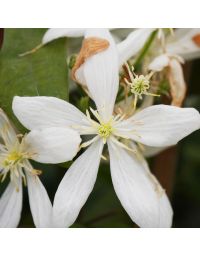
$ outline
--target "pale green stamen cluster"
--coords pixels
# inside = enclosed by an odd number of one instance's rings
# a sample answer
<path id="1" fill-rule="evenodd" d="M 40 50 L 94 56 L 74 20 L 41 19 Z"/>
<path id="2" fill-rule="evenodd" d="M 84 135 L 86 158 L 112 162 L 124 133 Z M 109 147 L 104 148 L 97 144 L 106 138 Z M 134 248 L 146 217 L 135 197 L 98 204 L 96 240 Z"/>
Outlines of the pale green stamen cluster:
<path id="1" fill-rule="evenodd" d="M 132 65 L 131 69 L 127 63 L 125 65 L 129 75 L 130 80 L 129 82 L 126 78 L 124 79 L 126 83 L 130 88 L 131 93 L 134 94 L 135 97 L 134 102 L 134 110 L 136 107 L 138 98 L 141 99 L 143 95 L 158 96 L 160 95 L 149 93 L 148 91 L 150 88 L 150 80 L 153 74 L 153 72 L 145 76 L 143 75 L 136 75 L 134 72 L 134 68 Z"/>
<path id="2" fill-rule="evenodd" d="M 150 82 L 148 78 L 143 75 L 136 75 L 132 82 L 131 83 L 130 88 L 131 86 L 131 92 L 134 94 L 138 95 L 140 98 L 142 94 L 146 94 L 150 87 Z"/>
<path id="3" fill-rule="evenodd" d="M 98 128 L 98 133 L 101 138 L 103 138 L 104 141 L 106 141 L 110 136 L 113 131 L 113 128 L 111 122 L 107 122 L 109 123 L 101 123 Z"/>
<path id="4" fill-rule="evenodd" d="M 126 137 L 119 134 L 116 128 L 116 125 L 122 121 L 124 119 L 125 115 L 121 115 L 119 114 L 114 117 L 113 115 L 108 122 L 104 122 L 99 113 L 91 108 L 90 109 L 90 110 L 95 117 L 96 117 L 97 121 L 94 121 L 91 117 L 89 112 L 87 109 L 86 114 L 88 119 L 91 124 L 92 129 L 91 131 L 90 129 L 88 134 L 96 134 L 98 135 L 92 138 L 92 139 L 81 144 L 80 148 L 84 148 L 90 145 L 99 139 L 99 136 L 102 140 L 105 145 L 108 139 L 109 139 L 119 146 L 125 149 L 134 153 L 136 153 L 135 149 L 133 149 L 130 147 L 119 141 L 116 137 L 120 137 L 124 139 L 130 139 Z"/>
<path id="5" fill-rule="evenodd" d="M 9 140 L 5 139 L 9 137 L 9 130 L 1 130 L 1 134 L 4 139 L 5 144 L 0 144 L 0 167 L 1 171 L 0 174 L 0 178 L 1 182 L 3 182 L 7 176 L 9 174 L 10 174 L 10 178 L 13 183 L 16 184 L 16 189 L 18 190 L 17 183 L 18 185 L 17 179 L 22 178 L 23 178 L 24 182 L 25 185 L 26 183 L 26 178 L 24 172 L 24 170 L 28 171 L 31 175 L 39 175 L 41 172 L 37 170 L 33 169 L 28 160 L 32 158 L 30 157 L 35 153 L 31 153 L 27 151 L 26 144 L 24 139 L 25 137 L 22 138 L 21 143 L 16 137 L 16 141 L 12 144 L 11 145 L 11 141 L 8 145 L 8 141 Z"/>

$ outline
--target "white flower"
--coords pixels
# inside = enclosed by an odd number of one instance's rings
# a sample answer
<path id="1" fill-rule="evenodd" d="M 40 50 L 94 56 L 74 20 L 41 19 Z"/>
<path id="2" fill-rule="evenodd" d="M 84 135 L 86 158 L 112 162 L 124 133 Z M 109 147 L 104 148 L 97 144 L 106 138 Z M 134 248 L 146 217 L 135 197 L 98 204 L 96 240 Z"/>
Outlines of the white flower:
<path id="1" fill-rule="evenodd" d="M 167 52 L 172 54 L 175 55 L 179 55 L 187 61 L 190 60 L 195 59 L 200 57 L 200 28 L 191 28 L 185 29 L 181 28 L 183 29 L 177 29 L 174 31 L 174 35 L 173 35 L 168 39 L 166 47 Z"/>
<path id="2" fill-rule="evenodd" d="M 186 84 L 184 78 L 183 70 L 181 65 L 186 61 L 200 57 L 200 29 L 176 29 L 173 35 L 168 38 L 164 39 L 164 53 L 157 56 L 153 59 L 149 65 L 149 70 L 160 72 L 165 68 L 168 67 L 167 73 L 167 77 L 170 84 L 170 91 L 172 98 L 172 105 L 177 106 L 181 106 L 185 97 L 186 91 Z M 164 37 L 161 29 L 160 34 Z M 157 49 L 154 49 L 155 53 Z"/>
<path id="3" fill-rule="evenodd" d="M 183 70 L 181 65 L 185 62 L 184 61 L 180 56 L 167 53 L 160 55 L 153 60 L 150 64 L 149 69 L 155 72 L 159 72 L 163 70 L 164 70 L 164 68 L 168 67 L 167 72 L 167 76 L 170 86 L 170 91 L 172 98 L 172 102 L 171 104 L 178 107 L 182 106 L 184 98 L 185 98 L 186 90 L 186 84 L 184 78 Z"/>
<path id="4" fill-rule="evenodd" d="M 28 160 L 31 159 L 44 163 L 57 163 L 71 160 L 73 156 L 77 153 L 78 147 L 81 140 L 78 134 L 74 131 L 67 128 L 56 128 L 54 127 L 41 130 L 43 131 L 35 130 L 30 132 L 29 134 L 22 137 L 17 136 L 8 119 L 1 109 L 0 112 L 0 168 L 1 182 L 5 179 L 8 174 L 10 177 L 10 181 L 5 191 L 0 199 L 0 227 L 17 227 L 20 220 L 22 205 L 22 181 L 27 184 L 30 206 L 34 222 L 37 227 L 52 227 L 52 205 L 45 189 L 38 177 L 39 171 L 34 169 Z"/>
<path id="5" fill-rule="evenodd" d="M 110 156 L 111 175 L 115 191 L 121 203 L 133 221 L 141 227 L 170 227 L 172 220 L 172 210 L 166 194 L 159 184 L 155 177 L 150 174 L 145 160 L 140 157 L 128 146 L 122 143 L 123 139 L 142 143 L 146 145 L 157 147 L 163 147 L 173 145 L 186 136 L 200 127 L 200 115 L 195 109 L 189 108 L 184 109 L 171 106 L 159 105 L 149 107 L 145 109 L 126 120 L 123 120 L 123 116 L 113 116 L 113 110 L 119 85 L 118 67 L 119 67 L 117 48 L 108 30 L 100 29 L 95 30 L 91 29 L 86 31 L 85 36 L 88 38 L 92 36 L 107 39 L 110 44 L 108 49 L 89 58 L 84 64 L 83 73 L 90 93 L 97 107 L 97 111 L 91 110 L 95 118 L 92 120 L 88 111 L 86 116 L 73 106 L 63 100 L 52 97 L 15 97 L 13 103 L 13 110 L 15 114 L 25 127 L 29 129 L 33 129 L 37 128 L 44 129 L 55 125 L 61 127 L 68 127 L 73 128 L 83 135 L 88 134 L 94 135 L 93 139 L 88 142 L 83 144 L 83 146 L 90 145 L 86 151 L 80 156 L 75 161 L 68 170 L 65 175 L 59 186 L 54 199 L 53 209 L 54 223 L 55 227 L 66 227 L 72 225 L 86 201 L 94 186 L 96 180 L 101 157 L 104 144 L 107 143 Z"/>

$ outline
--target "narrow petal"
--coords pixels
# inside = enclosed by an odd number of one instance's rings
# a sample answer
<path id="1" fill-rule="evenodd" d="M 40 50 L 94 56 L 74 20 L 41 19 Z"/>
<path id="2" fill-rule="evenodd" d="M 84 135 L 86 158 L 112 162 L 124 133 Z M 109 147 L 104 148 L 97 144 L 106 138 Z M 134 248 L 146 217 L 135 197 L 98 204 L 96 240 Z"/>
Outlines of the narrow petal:
<path id="1" fill-rule="evenodd" d="M 48 128 L 37 130 L 33 130 L 27 135 L 25 139 L 28 146 L 28 149 L 30 153 L 34 152 L 34 155 L 32 157 L 33 160 L 43 163 L 50 163 L 54 164 L 68 161 L 72 160 L 75 155 L 77 154 L 81 140 L 80 136 L 77 132 L 73 130 L 68 128 L 56 127 Z"/>
<path id="2" fill-rule="evenodd" d="M 102 152 L 103 146 L 102 140 L 98 140 L 98 141 L 92 144 L 71 166 L 66 173 L 59 186 L 55 196 L 53 207 L 54 223 L 55 227 L 68 227 L 72 225 L 76 219 L 81 209 L 85 203 L 91 192 L 94 186 L 97 176 L 98 169 Z"/>
<path id="3" fill-rule="evenodd" d="M 168 199 L 164 191 L 156 179 L 149 171 L 146 164 L 142 158 L 138 159 L 135 155 L 131 155 L 121 148 L 110 142 L 108 143 L 110 158 L 111 170 L 111 174 L 114 188 L 119 199 L 122 205 L 133 221 L 139 226 L 145 228 L 151 228 L 170 227 L 172 222 L 172 217 L 173 213 Z"/>
<path id="4" fill-rule="evenodd" d="M 167 149 L 167 147 L 154 147 L 148 146 L 141 144 L 140 144 L 139 148 L 139 152 L 141 152 L 142 156 L 149 158 L 147 157 L 153 157 L 157 155 L 163 151 Z M 129 143 L 129 147 L 137 151 L 138 150 L 138 146 L 135 142 L 130 140 Z"/>
<path id="5" fill-rule="evenodd" d="M 129 34 L 127 38 L 118 44 L 117 47 L 119 55 L 119 65 L 120 67 L 129 59 L 134 56 L 141 50 L 144 45 L 146 41 L 150 35 L 155 29 L 148 28 L 146 29 L 142 28 L 144 29 L 138 29 Z"/>
<path id="6" fill-rule="evenodd" d="M 7 187 L 0 199 L 0 228 L 14 228 L 18 226 L 20 220 L 22 207 L 22 182 L 20 178 L 18 181 L 17 188 L 15 183 L 10 182 Z"/>
<path id="7" fill-rule="evenodd" d="M 7 147 L 14 144 L 17 140 L 17 138 L 16 133 L 11 124 L 8 118 L 4 112 L 0 108 L 0 138 L 2 138 Z"/>
<path id="8" fill-rule="evenodd" d="M 84 33 L 86 29 L 82 28 L 54 28 L 52 29 L 48 29 L 44 35 L 42 40 L 42 44 L 46 44 L 56 39 L 66 37 L 79 37 L 84 36 Z"/>
<path id="9" fill-rule="evenodd" d="M 153 157 L 159 154 L 168 148 L 166 147 L 152 147 L 143 145 L 143 149 L 142 153 L 144 157 Z"/>
<path id="10" fill-rule="evenodd" d="M 137 113 L 130 118 L 120 123 L 116 126 L 117 133 L 130 138 L 143 144 L 154 147 L 165 147 L 173 145 L 191 133 L 200 128 L 200 115 L 198 111 L 192 108 L 181 108 L 172 106 L 162 105 L 154 105 L 156 106 L 151 106 Z"/>
<path id="11" fill-rule="evenodd" d="M 108 49 L 92 56 L 92 57 L 88 58 L 84 65 L 84 75 L 86 82 L 88 88 L 92 98 L 95 102 L 98 110 L 101 115 L 105 121 L 109 121 L 108 120 L 112 114 L 115 101 L 119 85 L 118 64 L 118 54 L 115 43 L 111 35 L 107 29 L 88 29 L 85 36 L 86 38 L 91 37 L 95 37 L 108 40 L 109 44 Z"/>
<path id="12" fill-rule="evenodd" d="M 158 72 L 163 70 L 163 69 L 169 65 L 170 60 L 167 54 L 163 54 L 161 55 L 160 55 L 154 59 L 153 60 L 149 65 L 149 70 L 156 71 Z"/>
<path id="13" fill-rule="evenodd" d="M 172 58 L 169 63 L 169 70 L 168 74 L 170 85 L 170 90 L 172 98 L 172 102 L 171 104 L 178 107 L 181 107 L 185 98 L 186 92 L 186 84 L 184 78 L 183 69 L 180 63 L 174 58 Z"/>
<path id="14" fill-rule="evenodd" d="M 199 41 L 196 41 L 195 39 L 200 37 L 200 28 L 194 28 L 192 29 L 176 29 L 174 33 L 173 41 L 168 43 L 167 46 L 167 50 L 169 53 L 181 55 L 185 60 L 190 60 L 195 59 L 200 57 L 200 48 Z"/>
<path id="15" fill-rule="evenodd" d="M 32 213 L 34 223 L 36 227 L 41 228 L 48 228 L 52 227 L 52 205 L 50 201 L 49 197 L 46 191 L 46 190 L 40 180 L 37 176 L 32 176 L 28 174 L 26 175 L 27 179 L 27 184 L 29 199 L 30 208 Z"/>
<path id="16" fill-rule="evenodd" d="M 91 126 L 85 115 L 75 107 L 71 104 L 63 100 L 53 97 L 47 97 L 43 96 L 39 97 L 21 97 L 15 96 L 13 102 L 13 111 L 22 124 L 29 130 L 36 129 L 54 127 L 68 127 L 79 130 L 79 127 L 85 127 L 87 128 Z"/>

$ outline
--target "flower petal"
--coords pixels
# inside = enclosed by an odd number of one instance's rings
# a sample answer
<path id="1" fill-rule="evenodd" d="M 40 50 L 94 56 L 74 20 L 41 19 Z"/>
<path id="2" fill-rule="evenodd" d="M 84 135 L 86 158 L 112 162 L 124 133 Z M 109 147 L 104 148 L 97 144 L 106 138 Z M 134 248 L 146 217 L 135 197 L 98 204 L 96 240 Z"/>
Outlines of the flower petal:
<path id="1" fill-rule="evenodd" d="M 44 35 L 42 40 L 42 44 L 46 44 L 56 39 L 64 37 L 79 37 L 84 36 L 84 33 L 86 29 L 82 28 L 54 28 L 52 29 L 48 29 Z"/>
<path id="2" fill-rule="evenodd" d="M 178 107 L 181 107 L 185 98 L 186 92 L 186 84 L 184 78 L 183 70 L 181 64 L 174 58 L 172 58 L 169 63 L 169 70 L 168 74 L 170 85 L 170 90 L 172 98 L 172 102 L 171 104 Z"/>
<path id="3" fill-rule="evenodd" d="M 147 228 L 160 227 L 170 227 L 172 220 L 172 210 L 168 199 L 164 191 L 156 179 L 149 171 L 146 164 L 143 159 L 138 159 L 135 155 L 131 155 L 122 148 L 116 145 L 109 141 L 108 143 L 110 158 L 111 170 L 111 174 L 114 188 L 119 199 L 122 205 L 129 215 L 134 222 L 141 227 Z"/>
<path id="4" fill-rule="evenodd" d="M 50 201 L 49 197 L 46 191 L 46 190 L 40 180 L 37 176 L 32 176 L 28 174 L 26 174 L 27 180 L 27 185 L 29 198 L 29 202 L 34 223 L 36 227 L 41 228 L 48 228 L 52 227 L 52 205 Z"/>
<path id="5" fill-rule="evenodd" d="M 174 33 L 174 36 L 173 41 L 168 43 L 167 46 L 167 52 L 180 55 L 186 60 L 190 60 L 195 59 L 200 57 L 200 49 L 199 45 L 195 43 L 195 38 L 196 36 L 200 36 L 200 28 L 195 28 L 191 29 L 176 29 Z"/>
<path id="6" fill-rule="evenodd" d="M 14 228 L 18 226 L 20 220 L 22 207 L 22 182 L 20 178 L 18 181 L 18 185 L 17 189 L 16 186 L 17 185 L 12 182 L 9 183 L 5 191 L 1 197 L 0 200 L 0 228 Z"/>
<path id="7" fill-rule="evenodd" d="M 159 154 L 168 148 L 166 147 L 153 147 L 142 145 L 143 149 L 142 153 L 144 157 L 153 157 Z"/>
<path id="8" fill-rule="evenodd" d="M 28 145 L 28 151 L 36 153 L 32 157 L 33 160 L 43 163 L 51 163 L 55 164 L 72 160 L 75 155 L 77 154 L 81 140 L 80 136 L 77 132 L 73 130 L 68 128 L 56 127 L 50 127 L 52 128 L 47 128 L 39 130 L 32 130 L 25 138 L 25 140 Z"/>
<path id="9" fill-rule="evenodd" d="M 4 142 L 7 146 L 8 147 L 16 143 L 17 139 L 16 133 L 11 124 L 8 118 L 4 112 L 0 108 L 0 138 L 2 138 Z"/>
<path id="10" fill-rule="evenodd" d="M 117 47 L 119 55 L 119 65 L 120 67 L 129 59 L 134 56 L 141 50 L 144 45 L 146 41 L 150 35 L 155 29 L 147 28 L 148 29 L 141 28 L 143 29 L 138 29 L 129 34 L 127 38 L 117 45 Z"/>
<path id="11" fill-rule="evenodd" d="M 118 135 L 124 136 L 132 139 L 146 145 L 154 147 L 165 147 L 173 145 L 191 133 L 200 128 L 200 115 L 198 111 L 192 108 L 181 108 L 172 106 L 162 105 L 154 105 L 156 106 L 151 106 L 137 113 L 130 118 L 116 125 Z"/>
<path id="12" fill-rule="evenodd" d="M 88 88 L 92 98 L 95 102 L 98 110 L 105 122 L 109 120 L 112 114 L 115 101 L 119 85 L 118 64 L 118 54 L 115 43 L 111 35 L 107 29 L 87 29 L 85 36 L 86 38 L 91 37 L 95 37 L 108 40 L 109 42 L 109 48 L 99 53 L 94 55 L 86 60 L 84 66 L 84 75 L 86 82 Z"/>
<path id="13" fill-rule="evenodd" d="M 150 69 L 148 70 L 156 71 L 158 72 L 163 70 L 163 69 L 169 65 L 170 60 L 167 54 L 163 54 L 161 55 L 160 55 L 153 59 L 154 60 L 150 63 L 148 68 Z"/>
<path id="14" fill-rule="evenodd" d="M 54 223 L 55 227 L 68 227 L 72 225 L 76 219 L 81 209 L 85 203 L 93 188 L 96 180 L 99 165 L 103 147 L 103 143 L 102 140 L 98 140 L 98 141 L 92 144 L 71 166 L 66 173 L 59 186 L 55 196 L 53 207 Z"/>
<path id="15" fill-rule="evenodd" d="M 91 126 L 88 120 L 84 114 L 71 104 L 63 100 L 53 97 L 37 96 L 39 97 L 21 97 L 15 96 L 13 102 L 13 111 L 17 117 L 24 126 L 30 130 L 32 129 L 36 129 L 54 127 L 68 127 L 79 130 L 79 126 L 87 128 Z"/>

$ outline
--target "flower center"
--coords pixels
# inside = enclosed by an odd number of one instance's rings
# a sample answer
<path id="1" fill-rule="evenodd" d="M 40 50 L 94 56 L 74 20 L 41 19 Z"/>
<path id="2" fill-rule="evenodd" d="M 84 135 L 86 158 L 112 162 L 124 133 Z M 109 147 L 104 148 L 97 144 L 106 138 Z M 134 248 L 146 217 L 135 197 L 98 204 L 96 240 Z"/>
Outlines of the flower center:
<path id="1" fill-rule="evenodd" d="M 26 184 L 26 177 L 24 171 L 25 170 L 31 174 L 34 175 L 38 175 L 42 172 L 37 170 L 33 169 L 28 160 L 29 158 L 30 160 L 33 153 L 31 153 L 26 150 L 26 146 L 24 138 L 22 138 L 21 144 L 18 140 L 14 143 L 12 148 L 9 148 L 5 145 L 1 144 L 0 157 L 0 165 L 1 169 L 0 176 L 0 181 L 3 182 L 9 173 L 10 175 L 10 179 L 16 186 L 17 191 L 18 189 L 18 179 L 21 178 L 23 179 L 25 186 Z"/>
<path id="2" fill-rule="evenodd" d="M 131 83 L 131 91 L 132 93 L 140 96 L 141 95 L 146 93 L 150 87 L 150 84 L 149 79 L 148 79 L 143 75 L 139 75 L 141 76 L 136 75 L 136 76 Z"/>
<path id="3" fill-rule="evenodd" d="M 101 123 L 99 127 L 98 128 L 98 133 L 100 136 L 101 137 L 106 140 L 111 134 L 113 130 L 112 125 L 111 127 L 111 122 L 107 122 L 109 123 Z"/>
<path id="4" fill-rule="evenodd" d="M 20 153 L 16 151 L 11 151 L 13 152 L 8 153 L 7 157 L 4 159 L 3 164 L 4 167 L 9 167 L 10 165 L 10 167 L 15 165 L 19 163 L 23 158 L 23 154 Z"/>

